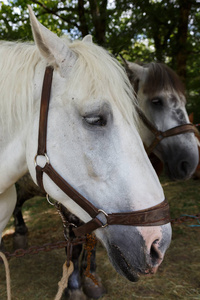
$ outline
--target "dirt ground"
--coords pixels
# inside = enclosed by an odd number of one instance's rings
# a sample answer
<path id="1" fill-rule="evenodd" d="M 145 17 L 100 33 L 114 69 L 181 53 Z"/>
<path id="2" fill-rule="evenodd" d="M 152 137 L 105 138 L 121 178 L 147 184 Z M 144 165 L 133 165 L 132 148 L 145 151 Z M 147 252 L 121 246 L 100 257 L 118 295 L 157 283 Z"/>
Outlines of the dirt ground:
<path id="1" fill-rule="evenodd" d="M 105 300 L 154 299 L 164 300 L 183 299 L 183 300 L 194 299 L 200 299 L 200 224 L 195 220 L 181 225 L 173 225 L 173 237 L 171 245 L 166 254 L 165 258 L 156 275 L 146 278 L 141 278 L 137 283 L 132 283 L 123 278 L 114 270 L 109 261 L 105 250 L 101 244 L 98 244 L 97 257 L 97 270 L 108 293 L 100 299 Z M 13 258 L 9 261 L 10 267 L 12 295 L 12 300 L 53 300 L 57 292 L 57 284 L 61 277 L 62 271 L 62 266 L 66 258 L 64 249 L 59 249 L 48 252 L 44 252 L 34 255 L 29 255 L 19 258 Z M 59 217 L 54 207 L 52 207 L 43 199 L 37 197 L 27 202 L 24 206 L 24 214 L 29 231 L 29 246 L 34 245 L 41 245 L 59 240 L 63 240 L 62 225 Z M 169 182 L 164 176 L 161 180 L 166 196 L 170 204 L 171 217 L 174 218 L 184 214 L 193 215 L 200 212 L 200 181 L 191 179 L 185 182 Z M 12 218 L 4 233 L 4 243 L 7 251 L 12 251 L 12 237 L 13 229 Z M 6 300 L 6 286 L 4 266 L 0 262 L 0 300 Z M 196 225 L 192 228 L 188 225 Z"/>

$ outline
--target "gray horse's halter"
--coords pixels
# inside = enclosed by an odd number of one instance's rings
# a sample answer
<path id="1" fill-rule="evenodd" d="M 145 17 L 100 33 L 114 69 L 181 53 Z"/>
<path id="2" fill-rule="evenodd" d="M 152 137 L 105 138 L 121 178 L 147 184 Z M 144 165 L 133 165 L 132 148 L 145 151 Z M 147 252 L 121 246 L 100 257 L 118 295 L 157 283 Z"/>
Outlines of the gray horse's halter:
<path id="1" fill-rule="evenodd" d="M 88 222 L 73 230 L 76 236 L 82 236 L 95 230 L 98 228 L 103 228 L 109 225 L 121 225 L 144 226 L 158 226 L 166 224 L 170 222 L 169 205 L 165 198 L 165 200 L 159 204 L 150 208 L 142 210 L 124 213 L 115 213 L 107 214 L 104 210 L 97 208 L 76 190 L 58 174 L 51 164 L 47 152 L 47 147 L 46 143 L 47 135 L 47 125 L 48 113 L 50 98 L 53 73 L 53 68 L 49 66 L 46 69 L 44 77 L 41 100 L 38 141 L 38 149 L 35 158 L 35 163 L 37 182 L 40 187 L 44 190 L 43 181 L 43 173 L 46 173 L 51 179 L 60 189 L 80 206 L 84 210 L 93 218 Z M 39 166 L 37 160 L 37 156 L 44 156 L 46 159 L 46 163 L 44 167 Z M 99 220 L 98 215 L 103 214 L 106 220 L 104 224 Z"/>
<path id="2" fill-rule="evenodd" d="M 176 135 L 182 134 L 188 132 L 192 132 L 196 135 L 199 135 L 199 133 L 197 129 L 192 123 L 188 123 L 176 126 L 165 131 L 161 131 L 156 128 L 152 122 L 150 122 L 143 112 L 139 107 L 140 106 L 135 106 L 138 114 L 140 118 L 148 129 L 153 133 L 154 137 L 154 138 L 151 144 L 147 147 L 144 144 L 145 148 L 146 152 L 147 152 L 148 156 L 152 153 L 155 148 L 164 138 L 169 137 Z"/>

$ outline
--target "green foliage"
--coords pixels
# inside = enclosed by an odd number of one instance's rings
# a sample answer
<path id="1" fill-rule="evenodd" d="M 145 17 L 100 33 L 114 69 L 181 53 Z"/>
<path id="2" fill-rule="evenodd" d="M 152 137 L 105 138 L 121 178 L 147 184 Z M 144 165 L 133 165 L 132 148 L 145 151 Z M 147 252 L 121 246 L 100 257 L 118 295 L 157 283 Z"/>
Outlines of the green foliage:
<path id="1" fill-rule="evenodd" d="M 112 1 L 106 0 L 54 0 L 50 1 L 44 0 L 5 0 L 0 2 L 0 39 L 13 40 L 32 40 L 32 35 L 29 20 L 27 5 L 30 4 L 40 22 L 58 35 L 68 34 L 71 39 L 81 38 L 88 33 L 92 34 L 94 41 L 110 50 L 116 56 L 120 53 L 129 60 L 146 62 L 155 61 L 161 61 L 166 63 L 180 75 L 186 87 L 188 103 L 187 107 L 189 112 L 194 111 L 195 122 L 200 122 L 200 95 L 199 80 L 200 52 L 199 48 L 200 42 L 200 4 L 198 0 L 119 0 Z"/>
<path id="2" fill-rule="evenodd" d="M 24 40 L 28 40 L 32 38 L 31 30 L 30 26 L 29 17 L 27 10 L 24 10 L 24 8 L 20 3 L 16 8 L 14 2 L 12 1 L 7 5 L 2 2 L 1 0 L 0 5 L 1 9 L 0 14 L 1 24 L 0 29 L 0 33 L 1 39 L 12 40 L 17 40 L 19 39 Z"/>

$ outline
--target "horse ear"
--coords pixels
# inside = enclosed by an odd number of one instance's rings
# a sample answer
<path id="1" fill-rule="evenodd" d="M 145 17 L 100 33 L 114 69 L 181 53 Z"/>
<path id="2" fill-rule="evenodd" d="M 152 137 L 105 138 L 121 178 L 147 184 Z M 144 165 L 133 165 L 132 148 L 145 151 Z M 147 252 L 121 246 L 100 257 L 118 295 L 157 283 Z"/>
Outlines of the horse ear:
<path id="1" fill-rule="evenodd" d="M 87 35 L 83 38 L 82 42 L 93 43 L 92 36 L 91 35 Z"/>
<path id="2" fill-rule="evenodd" d="M 139 81 L 143 79 L 144 81 L 144 77 L 146 73 L 147 69 L 146 69 L 138 64 L 127 61 L 126 62 L 125 68 L 127 72 L 127 74 L 131 82 L 135 82 L 136 80 L 140 80 Z"/>
<path id="3" fill-rule="evenodd" d="M 42 25 L 36 18 L 30 5 L 28 5 L 32 30 L 35 42 L 41 54 L 46 60 L 48 64 L 53 66 L 55 68 L 59 68 L 59 69 L 61 76 L 66 77 L 66 76 L 69 71 L 69 67 L 73 66 L 77 58 L 75 53 L 69 49 L 67 45 L 55 34 Z"/>

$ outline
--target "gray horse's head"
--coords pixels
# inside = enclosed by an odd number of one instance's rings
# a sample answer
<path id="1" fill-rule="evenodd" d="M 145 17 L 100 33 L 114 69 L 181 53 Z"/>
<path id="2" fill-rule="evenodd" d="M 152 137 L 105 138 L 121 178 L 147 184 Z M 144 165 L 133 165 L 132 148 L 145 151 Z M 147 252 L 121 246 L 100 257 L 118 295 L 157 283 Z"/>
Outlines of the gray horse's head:
<path id="1" fill-rule="evenodd" d="M 189 123 L 189 119 L 186 110 L 186 99 L 183 85 L 175 72 L 164 64 L 160 63 L 152 63 L 142 66 L 135 63 L 126 62 L 126 67 L 127 73 L 137 95 L 139 105 L 145 115 L 152 124 L 160 131 L 164 132 L 177 126 Z M 199 158 L 196 138 L 193 132 L 187 132 L 180 134 L 164 138 L 161 142 L 157 144 L 153 151 L 164 163 L 168 174 L 171 179 L 176 180 L 187 179 L 191 177 L 197 166 Z M 147 147 L 152 143 L 154 136 L 147 126 L 141 121 L 140 131 L 143 142 Z"/>

